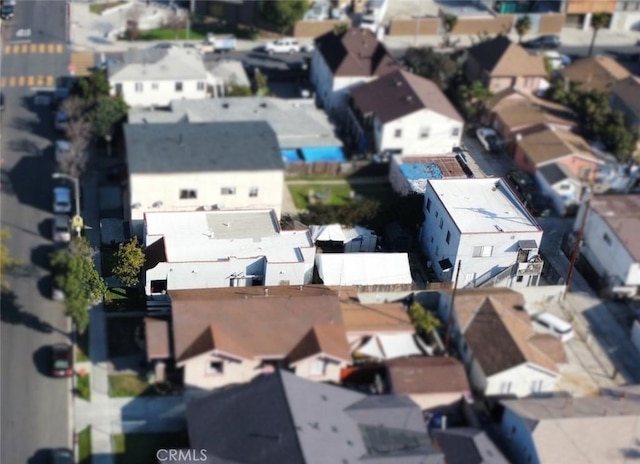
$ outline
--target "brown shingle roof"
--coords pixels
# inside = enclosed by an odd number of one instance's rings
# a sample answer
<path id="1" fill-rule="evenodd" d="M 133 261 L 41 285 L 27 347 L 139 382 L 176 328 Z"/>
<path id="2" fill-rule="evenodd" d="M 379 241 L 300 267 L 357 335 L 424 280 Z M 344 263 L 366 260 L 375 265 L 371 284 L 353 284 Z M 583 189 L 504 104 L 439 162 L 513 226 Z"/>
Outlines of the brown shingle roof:
<path id="1" fill-rule="evenodd" d="M 618 238 L 635 260 L 636 262 L 640 261 L 640 241 L 638 237 L 640 229 L 640 194 L 632 194 L 628 195 L 600 195 L 595 197 L 590 204 L 590 208 L 606 222 Z"/>
<path id="2" fill-rule="evenodd" d="M 374 332 L 378 333 L 387 331 L 396 332 L 400 331 L 413 332 L 414 328 L 407 312 L 405 311 L 403 303 L 395 303 L 363 304 L 353 300 L 343 300 L 341 303 L 341 308 L 344 324 L 347 332 L 365 332 L 369 333 Z"/>
<path id="3" fill-rule="evenodd" d="M 518 143 L 533 163 L 537 165 L 545 162 L 552 161 L 565 156 L 575 154 L 579 154 L 590 158 L 594 158 L 587 142 L 581 137 L 568 131 L 543 127 L 541 130 L 524 136 Z"/>
<path id="4" fill-rule="evenodd" d="M 640 118 L 640 77 L 633 76 L 620 80 L 613 84 L 612 91 L 625 105 L 631 111 L 636 114 L 637 117 Z"/>
<path id="5" fill-rule="evenodd" d="M 493 114 L 500 118 L 501 122 L 510 130 L 525 126 L 533 126 L 542 124 L 553 123 L 571 126 L 576 124 L 573 113 L 569 108 L 539 98 L 535 96 L 521 93 L 514 89 L 510 89 L 498 93 L 489 101 L 488 106 Z"/>
<path id="6" fill-rule="evenodd" d="M 470 388 L 464 366 L 460 361 L 451 357 L 413 357 L 409 358 L 401 358 L 390 360 L 385 363 L 392 393 L 397 394 L 426 393 L 469 392 Z"/>
<path id="7" fill-rule="evenodd" d="M 351 356 L 349 346 L 345 337 L 345 329 L 343 325 L 320 324 L 313 327 L 292 350 L 286 358 L 292 363 L 309 357 L 321 353 L 330 357 L 347 362 L 351 360 Z"/>
<path id="8" fill-rule="evenodd" d="M 144 318 L 145 328 L 145 341 L 147 357 L 148 360 L 159 359 L 166 359 L 171 357 L 169 337 L 169 324 L 167 320 L 151 318 Z"/>
<path id="9" fill-rule="evenodd" d="M 337 34 L 333 31 L 326 33 L 316 39 L 316 47 L 335 76 L 382 76 L 397 69 L 397 65 L 383 44 L 379 42 L 371 31 L 360 28 L 352 28 L 341 34 Z"/>
<path id="10" fill-rule="evenodd" d="M 588 91 L 593 90 L 604 91 L 608 91 L 616 81 L 627 78 L 631 75 L 629 71 L 612 58 L 607 56 L 600 55 L 581 59 L 562 69 L 560 72 L 562 76 L 574 82 L 581 83 L 580 89 Z"/>
<path id="11" fill-rule="evenodd" d="M 398 70 L 378 79 L 352 89 L 351 94 L 355 104 L 363 114 L 374 113 L 384 124 L 423 109 L 427 109 L 443 115 L 457 121 L 463 122 L 463 119 L 444 94 L 434 82 L 403 70 Z"/>
<path id="12" fill-rule="evenodd" d="M 506 76 L 533 76 L 546 77 L 547 74 L 545 69 L 543 57 L 530 55 L 525 49 L 518 45 L 511 42 L 507 36 L 498 36 L 493 39 L 482 42 L 467 49 L 467 53 L 480 65 L 482 69 L 487 71 L 491 77 Z"/>
<path id="13" fill-rule="evenodd" d="M 341 327 L 344 335 L 344 330 L 338 296 L 328 288 L 323 286 L 310 285 L 306 286 L 244 287 L 169 291 L 172 304 L 174 340 L 174 353 L 176 360 L 183 361 L 199 354 L 215 350 L 234 356 L 247 358 L 268 356 L 286 358 L 314 326 L 325 324 Z M 333 337 L 322 338 L 320 345 L 329 354 L 341 355 L 343 346 L 332 346 Z M 329 334 L 321 329 L 321 334 Z"/>

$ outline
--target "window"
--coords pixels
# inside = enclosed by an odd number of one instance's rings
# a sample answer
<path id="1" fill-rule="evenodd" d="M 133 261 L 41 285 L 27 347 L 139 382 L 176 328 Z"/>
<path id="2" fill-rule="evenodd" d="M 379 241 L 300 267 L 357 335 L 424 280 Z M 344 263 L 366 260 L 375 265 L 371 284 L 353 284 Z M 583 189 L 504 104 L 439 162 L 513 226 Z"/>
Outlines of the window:
<path id="1" fill-rule="evenodd" d="M 139 93 L 143 91 L 143 83 L 140 83 L 138 82 L 134 84 L 135 88 L 135 92 Z"/>
<path id="2" fill-rule="evenodd" d="M 533 380 L 531 383 L 531 392 L 534 393 L 538 393 L 542 391 L 543 381 L 541 380 Z"/>
<path id="3" fill-rule="evenodd" d="M 430 197 L 429 199 L 428 197 L 427 202 L 426 208 L 429 213 L 431 210 L 431 205 L 432 203 Z"/>
<path id="4" fill-rule="evenodd" d="M 439 226 L 441 230 L 443 227 L 443 218 L 440 218 Z"/>
<path id="5" fill-rule="evenodd" d="M 473 257 L 491 257 L 492 255 L 493 247 L 491 246 L 475 246 L 473 252 Z"/>
<path id="6" fill-rule="evenodd" d="M 452 137 L 458 137 L 460 134 L 460 128 L 458 127 L 456 127 L 452 129 L 451 134 Z"/>
<path id="7" fill-rule="evenodd" d="M 158 90 L 159 86 L 159 84 L 157 82 L 153 82 L 151 85 L 152 90 Z"/>
<path id="8" fill-rule="evenodd" d="M 310 368 L 310 375 L 315 376 L 321 376 L 325 374 L 326 367 L 326 363 L 325 360 L 319 359 L 312 361 Z"/>
<path id="9" fill-rule="evenodd" d="M 115 86 L 115 91 L 116 95 L 121 96 L 122 96 L 123 91 L 122 90 L 122 83 L 117 83 Z"/>
<path id="10" fill-rule="evenodd" d="M 197 90 L 200 91 L 204 91 L 205 89 L 205 83 L 203 82 L 197 82 Z"/>
<path id="11" fill-rule="evenodd" d="M 182 92 L 183 90 L 183 83 L 181 82 L 176 82 L 175 85 L 175 91 L 178 92 Z"/>
<path id="12" fill-rule="evenodd" d="M 187 189 L 184 189 L 180 190 L 180 199 L 196 199 L 197 197 L 197 191 L 195 190 Z"/>
<path id="13" fill-rule="evenodd" d="M 500 392 L 504 394 L 510 393 L 512 384 L 512 382 L 503 382 L 501 383 Z"/>
<path id="14" fill-rule="evenodd" d="M 424 127 L 420 129 L 419 136 L 420 139 L 424 139 L 429 138 L 430 134 L 430 127 Z"/>
<path id="15" fill-rule="evenodd" d="M 402 136 L 402 129 L 395 129 L 394 136 L 396 138 L 401 138 Z"/>
<path id="16" fill-rule="evenodd" d="M 249 191 L 249 197 L 257 197 L 258 195 L 259 189 L 256 187 L 251 187 Z"/>
<path id="17" fill-rule="evenodd" d="M 449 244 L 450 244 L 451 235 L 450 231 L 447 231 L 446 238 L 446 243 Z"/>
<path id="18" fill-rule="evenodd" d="M 519 284 L 520 283 L 523 281 L 523 276 L 517 276 L 516 280 Z"/>
<path id="19" fill-rule="evenodd" d="M 222 361 L 216 361 L 209 361 L 207 372 L 211 374 L 222 374 L 224 370 L 224 365 Z"/>
<path id="20" fill-rule="evenodd" d="M 611 239 L 607 233 L 604 233 L 603 238 L 604 242 L 608 245 L 610 246 L 612 243 Z"/>
<path id="21" fill-rule="evenodd" d="M 224 187 L 222 188 L 221 189 L 221 195 L 235 195 L 236 193 L 236 188 L 234 187 Z"/>

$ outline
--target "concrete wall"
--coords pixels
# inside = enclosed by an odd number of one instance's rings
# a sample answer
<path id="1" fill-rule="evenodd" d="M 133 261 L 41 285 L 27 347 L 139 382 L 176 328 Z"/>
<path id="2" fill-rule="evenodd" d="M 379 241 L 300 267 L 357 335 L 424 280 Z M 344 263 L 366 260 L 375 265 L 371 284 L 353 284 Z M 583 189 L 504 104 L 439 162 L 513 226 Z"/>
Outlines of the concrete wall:
<path id="1" fill-rule="evenodd" d="M 392 36 L 415 36 L 436 35 L 440 35 L 441 23 L 440 18 L 424 18 L 420 19 L 391 19 L 388 29 L 387 35 Z"/>
<path id="2" fill-rule="evenodd" d="M 293 36 L 299 38 L 315 38 L 333 30 L 338 26 L 345 24 L 349 25 L 349 21 L 339 20 L 326 20 L 322 21 L 300 21 L 294 25 Z"/>
<path id="3" fill-rule="evenodd" d="M 159 75 L 157 79 L 141 78 L 135 81 L 127 80 L 109 79 L 110 89 L 111 95 L 116 95 L 118 83 L 122 86 L 122 90 L 121 94 L 125 102 L 130 106 L 168 106 L 172 100 L 189 99 L 203 99 L 207 98 L 207 76 L 203 75 L 201 79 L 175 81 L 163 80 Z M 177 92 L 176 88 L 177 81 L 182 83 L 182 90 Z"/>
<path id="4" fill-rule="evenodd" d="M 611 24 L 610 29 L 617 31 L 640 31 L 640 11 L 631 11 L 627 12 L 617 11 L 612 16 Z"/>
<path id="5" fill-rule="evenodd" d="M 560 34 L 565 23 L 565 14 L 561 13 L 547 13 L 549 14 L 540 15 L 538 30 L 537 32 L 541 35 L 546 34 Z"/>
<path id="6" fill-rule="evenodd" d="M 510 394 L 520 397 L 526 397 L 531 395 L 549 393 L 556 390 L 557 376 L 532 364 L 525 363 L 494 375 L 487 378 L 487 385 L 485 391 L 485 396 Z"/>

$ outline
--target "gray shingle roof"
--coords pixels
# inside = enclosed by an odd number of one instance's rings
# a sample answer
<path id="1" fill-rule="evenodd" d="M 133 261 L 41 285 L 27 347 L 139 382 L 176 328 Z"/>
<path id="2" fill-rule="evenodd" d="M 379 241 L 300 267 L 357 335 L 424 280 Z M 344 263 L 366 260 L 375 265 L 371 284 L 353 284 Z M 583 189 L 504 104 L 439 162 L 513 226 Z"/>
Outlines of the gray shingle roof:
<path id="1" fill-rule="evenodd" d="M 537 169 L 540 173 L 547 181 L 551 186 L 567 178 L 567 175 L 561 168 L 557 163 L 551 163 L 538 167 Z"/>
<path id="2" fill-rule="evenodd" d="M 122 59 L 110 62 L 107 70 L 109 79 L 121 80 L 135 80 L 139 81 L 150 80 L 200 79 L 205 80 L 207 76 L 207 70 L 201 57 L 197 51 L 175 47 L 167 49 L 161 49 L 152 47 L 144 49 L 131 49 L 122 54 Z"/>
<path id="3" fill-rule="evenodd" d="M 128 166 L 130 174 L 143 173 L 154 173 L 275 170 L 283 170 L 284 166 L 275 134 L 267 122 L 249 122 L 207 123 L 189 123 L 127 124 L 124 129 L 127 151 Z"/>
<path id="4" fill-rule="evenodd" d="M 407 398 L 389 396 L 369 398 L 363 394 L 331 385 L 309 381 L 285 371 L 278 371 L 272 375 L 260 377 L 249 384 L 216 392 L 187 404 L 187 415 L 191 447 L 209 450 L 211 463 L 221 463 L 223 459 L 233 462 L 269 464 L 308 463 L 354 464 L 359 462 L 387 464 L 443 464 L 443 455 L 431 447 L 419 408 Z"/>
<path id="5" fill-rule="evenodd" d="M 438 445 L 439 449 L 444 452 L 447 464 L 508 464 L 509 462 L 484 431 L 478 429 L 466 428 L 455 428 L 443 430 L 435 430 L 432 432 L 434 440 Z"/>

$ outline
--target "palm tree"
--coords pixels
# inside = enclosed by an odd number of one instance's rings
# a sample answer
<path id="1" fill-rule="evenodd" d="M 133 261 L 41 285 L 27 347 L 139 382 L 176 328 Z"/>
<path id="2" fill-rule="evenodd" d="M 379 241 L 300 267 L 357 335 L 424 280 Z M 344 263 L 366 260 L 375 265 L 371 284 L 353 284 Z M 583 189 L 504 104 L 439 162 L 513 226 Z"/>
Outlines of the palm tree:
<path id="1" fill-rule="evenodd" d="M 604 28 L 609 26 L 611 19 L 611 14 L 604 12 L 593 13 L 591 20 L 591 26 L 593 29 L 593 34 L 588 55 L 589 57 L 592 56 L 594 46 L 597 34 L 600 29 Z"/>
<path id="2" fill-rule="evenodd" d="M 522 41 L 522 37 L 527 34 L 530 30 L 532 26 L 530 16 L 526 15 L 519 18 L 516 23 L 515 26 L 516 31 L 519 37 L 519 43 L 523 42 Z"/>
<path id="3" fill-rule="evenodd" d="M 458 20 L 457 16 L 450 14 L 445 14 L 443 20 L 443 26 L 447 34 L 451 33 L 457 24 Z"/>

